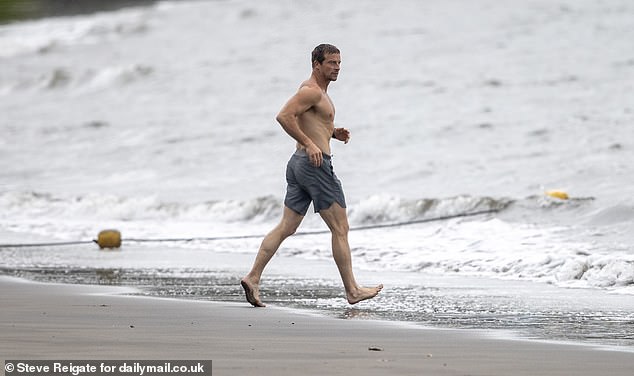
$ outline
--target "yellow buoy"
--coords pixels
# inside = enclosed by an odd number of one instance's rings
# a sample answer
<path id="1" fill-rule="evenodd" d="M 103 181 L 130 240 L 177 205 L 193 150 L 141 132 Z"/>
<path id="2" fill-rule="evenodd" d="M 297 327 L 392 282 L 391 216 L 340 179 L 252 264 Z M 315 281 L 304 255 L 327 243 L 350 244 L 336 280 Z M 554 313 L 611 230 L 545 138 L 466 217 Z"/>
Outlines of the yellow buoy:
<path id="1" fill-rule="evenodd" d="M 545 192 L 546 195 L 551 197 L 563 200 L 565 200 L 569 199 L 569 195 L 565 192 L 561 190 L 550 190 Z"/>
<path id="2" fill-rule="evenodd" d="M 98 233 L 98 237 L 95 241 L 101 249 L 106 248 L 119 248 L 122 242 L 121 237 L 121 233 L 117 230 L 104 230 Z"/>

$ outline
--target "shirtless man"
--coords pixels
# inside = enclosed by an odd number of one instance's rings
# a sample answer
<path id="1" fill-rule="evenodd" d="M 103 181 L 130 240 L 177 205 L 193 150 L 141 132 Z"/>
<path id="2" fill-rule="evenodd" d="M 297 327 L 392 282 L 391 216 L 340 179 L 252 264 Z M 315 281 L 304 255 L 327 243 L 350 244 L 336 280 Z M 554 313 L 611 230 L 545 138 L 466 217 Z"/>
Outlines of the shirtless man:
<path id="1" fill-rule="evenodd" d="M 289 99 L 278 114 L 276 119 L 290 136 L 297 141 L 297 150 L 288 163 L 286 172 L 287 190 L 281 222 L 263 239 L 251 271 L 240 282 L 245 291 L 247 301 L 255 307 L 264 307 L 259 295 L 259 285 L 262 272 L 283 241 L 297 230 L 312 200 L 315 212 L 318 212 L 332 233 L 332 253 L 343 282 L 348 302 L 352 304 L 375 297 L 384 286 L 362 287 L 356 283 L 352 269 L 351 255 L 348 239 L 349 226 L 347 218 L 345 200 L 340 182 L 334 173 L 330 158 L 330 139 L 334 138 L 345 143 L 350 140 L 350 133 L 346 128 L 334 128 L 335 108 L 327 93 L 329 82 L 337 80 L 341 64 L 340 51 L 334 46 L 322 43 L 312 51 L 312 73 L 310 78 L 302 83 L 297 93 Z"/>

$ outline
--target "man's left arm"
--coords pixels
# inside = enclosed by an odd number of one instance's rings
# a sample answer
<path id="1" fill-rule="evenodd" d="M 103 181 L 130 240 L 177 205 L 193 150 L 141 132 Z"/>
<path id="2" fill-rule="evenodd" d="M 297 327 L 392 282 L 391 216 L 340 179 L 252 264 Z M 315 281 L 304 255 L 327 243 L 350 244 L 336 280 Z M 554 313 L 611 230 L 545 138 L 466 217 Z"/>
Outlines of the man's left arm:
<path id="1" fill-rule="evenodd" d="M 349 142 L 350 138 L 350 132 L 348 129 L 344 128 L 334 128 L 334 131 L 332 137 L 347 144 Z"/>

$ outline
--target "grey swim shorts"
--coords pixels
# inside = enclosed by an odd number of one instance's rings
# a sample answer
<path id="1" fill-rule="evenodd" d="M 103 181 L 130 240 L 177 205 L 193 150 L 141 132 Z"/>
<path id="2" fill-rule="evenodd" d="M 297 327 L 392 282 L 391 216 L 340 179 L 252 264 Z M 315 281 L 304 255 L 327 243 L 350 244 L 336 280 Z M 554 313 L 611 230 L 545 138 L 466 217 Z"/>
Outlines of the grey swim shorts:
<path id="1" fill-rule="evenodd" d="M 326 154 L 323 155 L 323 161 L 320 167 L 316 167 L 311 164 L 305 151 L 299 150 L 293 154 L 288 162 L 286 171 L 287 189 L 286 197 L 284 202 L 285 206 L 302 215 L 305 215 L 312 200 L 315 213 L 328 208 L 336 201 L 342 208 L 346 207 L 344 195 L 341 183 L 333 171 L 331 156 Z"/>

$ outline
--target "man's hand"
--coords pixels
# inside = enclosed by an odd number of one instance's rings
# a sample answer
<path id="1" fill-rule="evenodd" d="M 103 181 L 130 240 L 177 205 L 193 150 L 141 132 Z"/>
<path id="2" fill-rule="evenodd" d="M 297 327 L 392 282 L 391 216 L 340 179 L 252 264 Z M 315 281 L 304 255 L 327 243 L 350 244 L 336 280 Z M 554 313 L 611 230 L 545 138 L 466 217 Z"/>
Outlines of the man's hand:
<path id="1" fill-rule="evenodd" d="M 333 137 L 340 141 L 343 141 L 346 145 L 350 139 L 350 131 L 344 128 L 335 128 L 334 130 Z"/>
<path id="2" fill-rule="evenodd" d="M 323 155 L 321 149 L 318 148 L 315 144 L 311 142 L 306 148 L 306 152 L 308 157 L 311 164 L 316 167 L 320 167 L 323 161 Z"/>

